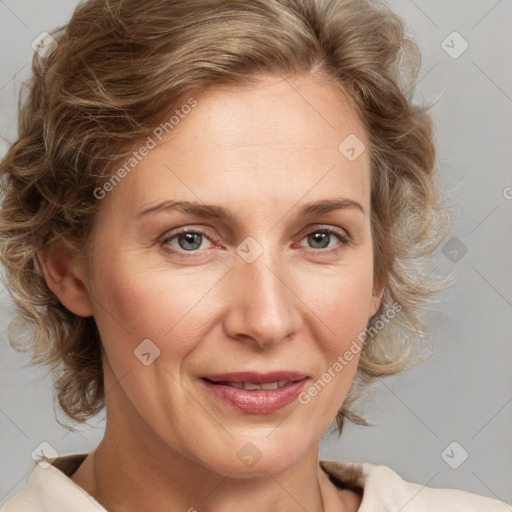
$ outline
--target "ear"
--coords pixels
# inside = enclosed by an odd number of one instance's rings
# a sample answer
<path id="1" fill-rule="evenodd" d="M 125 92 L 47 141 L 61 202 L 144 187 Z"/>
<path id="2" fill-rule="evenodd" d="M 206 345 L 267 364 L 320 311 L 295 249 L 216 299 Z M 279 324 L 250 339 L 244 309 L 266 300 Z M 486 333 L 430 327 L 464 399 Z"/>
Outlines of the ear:
<path id="1" fill-rule="evenodd" d="M 374 285 L 369 306 L 369 312 L 368 317 L 369 319 L 376 314 L 380 307 L 387 282 L 387 278 L 380 283 L 374 283 Z"/>
<path id="2" fill-rule="evenodd" d="M 39 260 L 42 266 L 46 281 L 49 287 L 55 294 L 66 308 L 72 312 L 80 316 L 87 317 L 93 315 L 93 310 L 87 287 L 87 282 L 85 278 L 85 262 L 75 253 L 60 239 L 55 239 L 46 245 L 38 254 Z"/>

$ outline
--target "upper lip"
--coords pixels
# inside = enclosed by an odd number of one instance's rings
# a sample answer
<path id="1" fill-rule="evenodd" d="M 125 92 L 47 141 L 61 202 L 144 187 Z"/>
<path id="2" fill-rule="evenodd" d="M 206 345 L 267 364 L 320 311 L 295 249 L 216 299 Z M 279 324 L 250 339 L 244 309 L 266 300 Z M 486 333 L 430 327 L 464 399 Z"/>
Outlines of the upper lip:
<path id="1" fill-rule="evenodd" d="M 203 375 L 202 378 L 215 382 L 235 382 L 261 384 L 272 383 L 278 381 L 298 381 L 308 377 L 303 372 L 283 370 L 269 372 L 263 373 L 251 371 L 211 374 Z"/>

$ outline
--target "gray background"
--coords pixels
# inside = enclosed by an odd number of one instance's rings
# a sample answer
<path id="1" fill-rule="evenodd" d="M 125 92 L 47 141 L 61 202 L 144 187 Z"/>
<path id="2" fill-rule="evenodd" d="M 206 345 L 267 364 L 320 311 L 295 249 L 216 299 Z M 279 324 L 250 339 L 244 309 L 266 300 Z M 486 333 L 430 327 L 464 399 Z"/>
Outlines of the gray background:
<path id="1" fill-rule="evenodd" d="M 439 303 L 429 315 L 436 352 L 429 361 L 413 369 L 375 383 L 372 394 L 360 402 L 360 409 L 375 426 L 360 427 L 347 424 L 342 438 L 326 434 L 321 445 L 321 458 L 363 461 L 388 465 L 407 479 L 431 486 L 460 488 L 512 503 L 512 342 L 512 284 L 510 266 L 512 259 L 512 174 L 509 167 L 512 160 L 512 75 L 511 71 L 512 43 L 509 30 L 512 20 L 511 0 L 452 1 L 434 0 L 395 0 L 388 2 L 405 20 L 424 53 L 417 99 L 441 98 L 431 112 L 437 125 L 440 170 L 454 207 L 454 226 L 445 246 L 436 253 L 432 272 L 453 273 L 457 283 L 439 296 Z M 60 454 L 90 451 L 101 441 L 105 413 L 79 427 L 79 433 L 70 433 L 55 422 L 51 378 L 43 368 L 23 367 L 29 355 L 17 353 L 8 345 L 5 327 L 14 310 L 7 291 L 0 287 L 0 504 L 23 488 L 34 463 L 30 454 L 43 441 L 49 442 Z M 28 77 L 32 50 L 30 44 L 39 34 L 67 21 L 77 3 L 73 0 L 0 0 L 0 136 L 15 138 L 17 93 L 20 83 Z M 57 410 L 57 419 L 75 425 Z M 0 155 L 4 154 L 8 144 L 1 142 Z M 465 40 L 470 46 L 459 56 Z"/>

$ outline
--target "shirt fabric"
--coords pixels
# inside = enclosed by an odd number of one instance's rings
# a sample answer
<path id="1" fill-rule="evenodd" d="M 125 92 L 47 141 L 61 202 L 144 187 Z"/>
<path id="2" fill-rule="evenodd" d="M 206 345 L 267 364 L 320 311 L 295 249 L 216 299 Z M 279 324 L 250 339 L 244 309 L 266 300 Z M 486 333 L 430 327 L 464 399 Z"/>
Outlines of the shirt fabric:
<path id="1" fill-rule="evenodd" d="M 337 461 L 319 461 L 320 466 L 335 486 L 341 489 L 350 489 L 362 494 L 363 498 L 358 512 L 501 512 L 510 511 L 510 506 L 501 501 L 460 490 L 435 488 L 405 481 L 389 467 L 367 463 L 353 463 Z M 69 478 L 78 468 L 88 454 L 71 454 L 56 458 L 51 464 L 36 464 L 28 478 L 27 487 L 9 500 L 0 508 L 0 512 L 109 512 L 90 495 Z"/>

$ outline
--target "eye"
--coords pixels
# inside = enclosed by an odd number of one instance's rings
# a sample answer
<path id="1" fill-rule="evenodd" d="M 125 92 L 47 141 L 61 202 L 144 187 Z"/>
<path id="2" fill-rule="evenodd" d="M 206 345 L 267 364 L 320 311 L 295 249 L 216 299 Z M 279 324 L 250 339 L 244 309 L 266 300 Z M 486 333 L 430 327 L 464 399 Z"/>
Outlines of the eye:
<path id="1" fill-rule="evenodd" d="M 350 239 L 346 233 L 340 230 L 329 227 L 321 228 L 309 232 L 302 240 L 306 240 L 310 244 L 310 248 L 315 252 L 319 251 L 321 252 L 328 253 L 339 250 L 350 243 Z M 342 244 L 336 245 L 336 239 Z M 330 243 L 334 241 L 334 245 Z"/>
<path id="2" fill-rule="evenodd" d="M 205 250 L 207 247 L 202 246 L 204 240 L 210 240 L 203 231 L 188 229 L 183 229 L 183 230 L 168 237 L 161 242 L 164 247 L 170 246 L 181 251 L 190 252 L 195 252 L 199 250 Z M 170 242 L 176 242 L 174 244 Z"/>
<path id="3" fill-rule="evenodd" d="M 183 228 L 183 229 L 168 236 L 161 242 L 163 249 L 179 256 L 200 256 L 202 251 L 206 250 L 214 246 L 207 234 L 203 231 L 189 228 Z M 308 252 L 319 253 L 330 253 L 339 251 L 345 246 L 350 244 L 351 240 L 345 231 L 329 227 L 322 227 L 309 232 L 302 240 L 306 240 L 309 245 L 306 249 Z M 209 245 L 204 245 L 204 241 L 209 241 Z M 305 246 L 299 243 L 300 247 L 305 247 Z"/>

